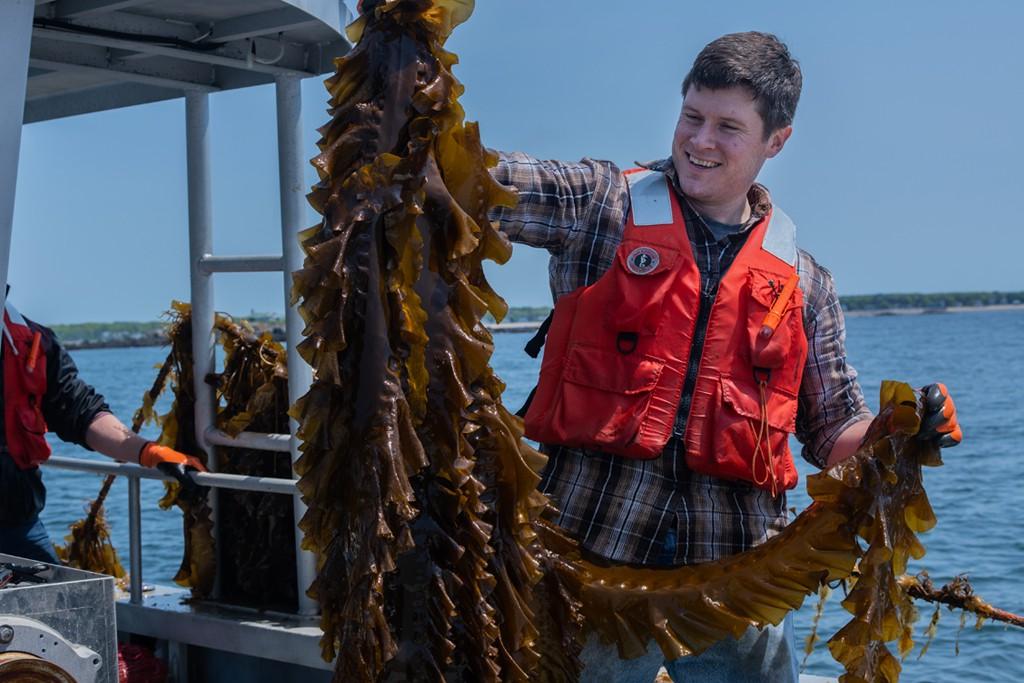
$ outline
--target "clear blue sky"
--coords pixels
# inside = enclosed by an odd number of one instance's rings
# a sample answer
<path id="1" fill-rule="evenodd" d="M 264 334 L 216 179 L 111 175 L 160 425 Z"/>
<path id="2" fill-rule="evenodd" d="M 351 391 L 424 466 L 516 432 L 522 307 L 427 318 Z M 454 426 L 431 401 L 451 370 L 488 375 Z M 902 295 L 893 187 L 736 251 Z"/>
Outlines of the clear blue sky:
<path id="1" fill-rule="evenodd" d="M 1019 29 L 1024 23 L 1024 4 L 1016 0 L 827 3 L 742 1 L 707 3 L 670 1 L 480 0 L 471 21 L 457 29 L 448 46 L 462 58 L 455 72 L 468 89 L 462 100 L 470 120 L 479 120 L 486 145 L 551 158 L 605 157 L 623 165 L 666 155 L 680 102 L 679 83 L 700 47 L 725 32 L 753 29 L 774 32 L 787 42 L 804 69 L 804 89 L 791 139 L 779 157 L 768 162 L 760 178 L 798 225 L 800 243 L 833 272 L 841 295 L 887 291 L 1024 290 L 1019 168 L 1024 152 L 1024 54 Z M 23 134 L 11 268 L 12 298 L 26 314 L 47 323 L 155 319 L 172 298 L 188 297 L 187 232 L 183 99 L 26 126 Z M 212 95 L 216 253 L 277 253 L 280 248 L 273 89 L 262 88 Z M 518 247 L 510 264 L 488 270 L 497 290 L 513 305 L 549 304 L 545 254 Z M 219 275 L 216 283 L 218 308 L 235 313 L 282 310 L 282 278 L 272 275 Z M 315 153 L 316 127 L 325 122 L 325 93 L 319 79 L 309 79 L 303 87 L 310 158 Z"/>

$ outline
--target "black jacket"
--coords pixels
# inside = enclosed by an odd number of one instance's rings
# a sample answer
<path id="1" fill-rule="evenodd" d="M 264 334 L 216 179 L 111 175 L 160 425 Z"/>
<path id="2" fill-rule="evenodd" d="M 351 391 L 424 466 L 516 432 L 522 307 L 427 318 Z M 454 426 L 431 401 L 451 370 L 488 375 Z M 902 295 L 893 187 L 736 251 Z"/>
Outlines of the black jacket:
<path id="1" fill-rule="evenodd" d="M 70 356 L 59 343 L 54 333 L 48 328 L 26 319 L 31 329 L 40 331 L 42 338 L 42 348 L 46 356 L 47 389 L 41 406 L 48 428 L 64 441 L 75 443 L 88 448 L 84 438 L 87 428 L 99 413 L 110 411 L 103 396 L 79 377 L 77 368 Z M 0 410 L 0 525 L 10 526 L 24 523 L 40 512 L 45 504 L 45 490 L 39 468 L 35 467 L 28 470 L 19 470 L 7 449 L 3 410 Z M 0 401 L 3 401 L 3 372 L 0 370 Z"/>

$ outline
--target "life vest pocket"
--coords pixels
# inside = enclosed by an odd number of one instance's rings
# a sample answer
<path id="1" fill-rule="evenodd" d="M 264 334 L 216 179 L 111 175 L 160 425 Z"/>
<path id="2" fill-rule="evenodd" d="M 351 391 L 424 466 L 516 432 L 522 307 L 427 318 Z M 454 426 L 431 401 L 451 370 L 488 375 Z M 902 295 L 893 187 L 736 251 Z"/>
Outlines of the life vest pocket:
<path id="1" fill-rule="evenodd" d="M 652 396 L 666 364 L 663 360 L 639 354 L 622 354 L 617 351 L 577 345 L 570 348 L 566 357 L 560 394 L 549 423 L 555 432 L 549 442 L 572 446 L 582 445 L 612 452 L 623 452 L 636 440 L 646 417 Z M 656 457 L 657 452 L 641 457 Z"/>
<path id="2" fill-rule="evenodd" d="M 23 405 L 16 410 L 20 421 L 25 431 L 33 434 L 42 435 L 46 433 L 47 427 L 44 416 L 38 406 L 32 405 Z"/>
<path id="3" fill-rule="evenodd" d="M 764 393 L 763 406 L 760 388 L 753 378 L 749 380 L 722 375 L 718 387 L 719 394 L 709 402 L 709 410 L 714 412 L 705 422 L 706 426 L 700 439 L 701 443 L 687 443 L 687 463 L 690 468 L 700 473 L 747 481 L 763 489 L 772 490 L 772 471 L 775 478 L 775 489 L 781 491 L 796 485 L 796 473 L 788 445 L 789 435 L 795 431 L 797 404 L 796 394 L 769 386 Z M 773 471 L 767 469 L 769 462 Z"/>
<path id="4" fill-rule="evenodd" d="M 769 383 L 775 390 L 796 392 L 799 387 L 799 377 L 806 350 L 794 349 L 794 345 L 807 345 L 803 334 L 802 317 L 803 298 L 801 290 L 797 286 L 781 311 L 781 319 L 768 337 L 762 333 L 766 317 L 777 302 L 787 279 L 777 273 L 750 268 L 748 282 L 750 294 L 747 310 L 747 331 L 752 367 L 772 371 Z"/>
<path id="5" fill-rule="evenodd" d="M 664 302 L 674 282 L 673 274 L 679 251 L 668 247 L 637 240 L 624 240 L 618 248 L 615 265 L 607 276 L 612 276 L 614 282 L 609 282 L 609 303 L 602 312 L 607 325 L 617 331 L 625 331 L 643 335 L 652 335 L 656 333 L 661 321 Z M 605 286 L 603 277 L 600 285 Z"/>

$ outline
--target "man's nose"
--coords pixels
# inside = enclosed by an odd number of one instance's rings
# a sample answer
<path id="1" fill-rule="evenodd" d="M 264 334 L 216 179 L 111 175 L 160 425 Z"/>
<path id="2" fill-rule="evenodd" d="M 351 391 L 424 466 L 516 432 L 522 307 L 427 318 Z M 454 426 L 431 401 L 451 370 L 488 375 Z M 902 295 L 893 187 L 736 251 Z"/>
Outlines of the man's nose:
<path id="1" fill-rule="evenodd" d="M 714 146 L 714 141 L 713 132 L 708 124 L 703 124 L 696 130 L 691 139 L 695 147 L 704 149 L 713 148 Z"/>

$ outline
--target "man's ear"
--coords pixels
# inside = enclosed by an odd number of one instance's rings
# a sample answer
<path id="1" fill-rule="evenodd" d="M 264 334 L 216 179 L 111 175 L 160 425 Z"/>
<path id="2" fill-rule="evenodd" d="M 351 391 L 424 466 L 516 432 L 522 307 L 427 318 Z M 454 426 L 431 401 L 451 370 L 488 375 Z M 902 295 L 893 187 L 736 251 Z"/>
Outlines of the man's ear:
<path id="1" fill-rule="evenodd" d="M 777 155 L 783 148 L 786 142 L 792 134 L 792 126 L 790 125 L 779 129 L 770 134 L 767 145 L 767 158 L 771 158 Z"/>

